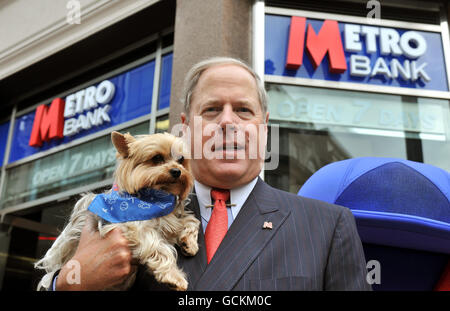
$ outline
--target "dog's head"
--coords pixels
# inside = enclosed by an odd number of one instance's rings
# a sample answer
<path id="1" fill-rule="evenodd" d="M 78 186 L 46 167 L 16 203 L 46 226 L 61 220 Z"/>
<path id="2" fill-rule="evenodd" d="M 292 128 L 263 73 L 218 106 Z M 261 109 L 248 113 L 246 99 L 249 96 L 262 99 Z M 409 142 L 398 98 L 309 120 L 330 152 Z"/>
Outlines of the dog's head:
<path id="1" fill-rule="evenodd" d="M 186 198 L 193 186 L 193 178 L 190 171 L 190 162 L 185 156 L 182 140 L 168 133 L 161 133 L 149 135 L 139 135 L 135 137 L 129 134 L 123 134 L 116 132 L 112 132 L 111 136 L 113 144 L 117 150 L 117 155 L 119 162 L 115 174 L 115 181 L 120 189 L 132 194 L 136 194 L 141 189 L 146 188 L 150 188 L 162 190 L 178 196 L 182 201 Z"/>

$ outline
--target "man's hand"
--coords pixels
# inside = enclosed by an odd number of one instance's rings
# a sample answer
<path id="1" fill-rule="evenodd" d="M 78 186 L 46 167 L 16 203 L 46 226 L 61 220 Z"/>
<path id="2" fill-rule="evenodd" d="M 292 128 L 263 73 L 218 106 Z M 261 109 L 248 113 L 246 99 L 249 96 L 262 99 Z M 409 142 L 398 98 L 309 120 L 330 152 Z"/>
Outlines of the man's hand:
<path id="1" fill-rule="evenodd" d="M 85 225 L 82 231 L 79 244 L 75 254 L 69 263 L 74 261 L 79 268 L 79 282 L 71 282 L 71 273 L 73 276 L 73 265 L 67 264 L 60 271 L 56 284 L 56 290 L 101 290 L 122 283 L 136 267 L 130 264 L 132 257 L 128 242 L 123 236 L 119 227 L 111 231 L 103 238 L 100 236 L 99 232 L 90 230 L 88 225 Z"/>

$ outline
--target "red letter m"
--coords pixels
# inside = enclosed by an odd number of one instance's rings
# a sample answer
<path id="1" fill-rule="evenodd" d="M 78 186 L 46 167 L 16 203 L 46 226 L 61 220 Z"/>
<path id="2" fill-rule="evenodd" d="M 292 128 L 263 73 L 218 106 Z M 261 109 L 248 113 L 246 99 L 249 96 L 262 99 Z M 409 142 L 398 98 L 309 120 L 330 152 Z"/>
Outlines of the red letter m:
<path id="1" fill-rule="evenodd" d="M 49 109 L 46 105 L 39 105 L 36 110 L 35 117 L 31 134 L 29 142 L 29 146 L 38 147 L 42 146 L 42 141 L 48 141 L 54 138 L 63 138 L 64 120 L 64 108 L 65 104 L 64 100 L 60 98 L 55 98 L 52 102 Z"/>
<path id="2" fill-rule="evenodd" d="M 314 68 L 318 67 L 327 53 L 329 62 L 329 71 L 333 73 L 342 73 L 347 70 L 347 66 L 339 29 L 337 21 L 325 20 L 322 25 L 321 29 L 317 35 L 311 25 L 308 25 L 306 44 L 307 51 Z M 293 16 L 291 19 L 287 57 L 286 64 L 286 68 L 296 70 L 302 65 L 306 18 Z"/>

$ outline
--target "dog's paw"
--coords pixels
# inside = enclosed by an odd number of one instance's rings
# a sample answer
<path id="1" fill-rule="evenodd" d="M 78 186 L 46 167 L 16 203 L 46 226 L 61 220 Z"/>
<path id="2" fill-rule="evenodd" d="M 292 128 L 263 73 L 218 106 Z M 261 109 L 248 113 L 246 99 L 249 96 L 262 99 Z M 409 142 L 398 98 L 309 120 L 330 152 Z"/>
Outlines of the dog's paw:
<path id="1" fill-rule="evenodd" d="M 187 291 L 188 286 L 188 282 L 185 280 L 175 283 L 171 284 L 169 284 L 170 287 L 177 291 Z"/>
<path id="2" fill-rule="evenodd" d="M 162 282 L 167 284 L 171 289 L 178 291 L 186 291 L 188 287 L 188 283 L 181 273 L 179 273 L 173 272 L 175 273 L 170 273 L 165 275 L 162 280 Z"/>
<path id="3" fill-rule="evenodd" d="M 197 239 L 198 241 L 198 230 L 194 230 L 185 228 L 182 232 L 179 239 L 179 245 L 183 254 L 189 256 L 193 256 L 197 253 L 199 249 Z"/>

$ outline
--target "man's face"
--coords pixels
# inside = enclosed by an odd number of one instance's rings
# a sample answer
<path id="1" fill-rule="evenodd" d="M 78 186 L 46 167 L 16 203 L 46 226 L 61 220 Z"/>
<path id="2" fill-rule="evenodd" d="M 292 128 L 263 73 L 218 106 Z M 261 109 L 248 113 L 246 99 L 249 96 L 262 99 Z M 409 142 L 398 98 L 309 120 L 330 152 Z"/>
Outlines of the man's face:
<path id="1" fill-rule="evenodd" d="M 198 181 L 208 186 L 229 189 L 244 185 L 259 175 L 265 154 L 259 150 L 265 150 L 266 141 L 268 113 L 263 114 L 259 100 L 256 83 L 250 73 L 242 67 L 230 64 L 213 66 L 202 73 L 191 97 L 191 106 L 189 120 L 182 114 L 182 122 L 189 126 L 191 143 L 191 154 L 193 159 L 191 165 L 194 176 Z M 196 150 L 198 155 L 199 146 L 195 143 L 201 142 L 201 157 L 196 156 Z M 198 134 L 202 137 L 194 137 Z"/>

